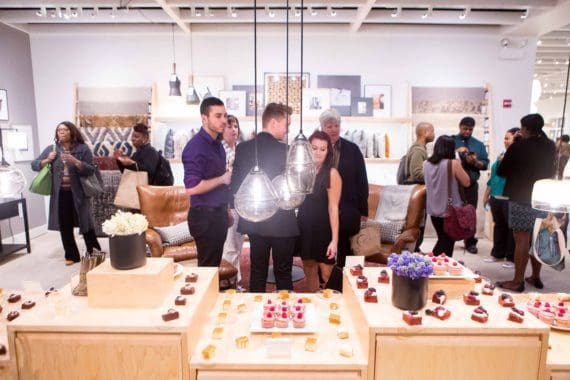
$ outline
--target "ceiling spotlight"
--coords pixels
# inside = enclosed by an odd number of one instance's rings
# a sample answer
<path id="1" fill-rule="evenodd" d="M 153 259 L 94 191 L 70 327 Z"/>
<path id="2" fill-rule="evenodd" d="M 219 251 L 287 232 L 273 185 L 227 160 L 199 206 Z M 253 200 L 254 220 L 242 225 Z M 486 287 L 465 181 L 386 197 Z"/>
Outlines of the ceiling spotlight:
<path id="1" fill-rule="evenodd" d="M 328 7 L 328 10 L 330 14 L 330 16 L 335 17 L 337 14 L 336 9 L 335 11 L 332 7 Z"/>
<path id="2" fill-rule="evenodd" d="M 72 9 L 71 12 L 71 17 L 73 18 L 77 18 L 79 14 L 77 7 L 76 9 Z"/>
<path id="3" fill-rule="evenodd" d="M 301 9 L 295 8 L 294 9 L 294 14 L 296 17 L 300 17 L 301 15 Z"/>
<path id="4" fill-rule="evenodd" d="M 423 18 L 421 19 L 426 19 L 431 16 L 432 12 L 432 7 L 429 7 L 424 13 L 421 17 Z"/>
<path id="5" fill-rule="evenodd" d="M 237 12 L 234 7 L 229 7 L 228 10 L 229 15 L 233 18 L 236 18 L 237 16 Z"/>
<path id="6" fill-rule="evenodd" d="M 116 17 L 116 8 L 114 5 L 111 10 L 110 18 L 111 17 L 113 19 L 117 18 Z"/>
<path id="7" fill-rule="evenodd" d="M 400 16 L 402 9 L 401 7 L 398 7 L 396 8 L 392 11 L 391 16 L 392 18 L 396 18 Z"/>
<path id="8" fill-rule="evenodd" d="M 213 12 L 209 7 L 205 7 L 204 10 L 204 14 L 210 17 L 214 17 L 215 16 Z"/>
<path id="9" fill-rule="evenodd" d="M 459 15 L 459 19 L 462 20 L 466 19 L 467 16 L 470 11 L 470 8 L 465 8 L 467 9 L 462 10 L 460 14 Z"/>
<path id="10" fill-rule="evenodd" d="M 559 65 L 560 62 L 557 60 L 554 61 L 555 65 Z"/>
<path id="11" fill-rule="evenodd" d="M 56 9 L 55 9 L 51 11 L 50 16 L 51 18 L 55 18 L 57 16 L 56 11 L 57 13 Z"/>
<path id="12" fill-rule="evenodd" d="M 64 15 L 63 14 L 64 19 L 69 20 L 72 16 L 71 17 L 71 12 L 70 7 L 66 7 L 66 9 Z"/>
<path id="13" fill-rule="evenodd" d="M 500 42 L 501 46 L 505 48 L 509 46 L 510 42 L 511 41 L 507 38 L 502 38 Z"/>
<path id="14" fill-rule="evenodd" d="M 310 15 L 312 16 L 316 16 L 318 14 L 317 10 L 311 7 L 309 7 Z"/>
<path id="15" fill-rule="evenodd" d="M 523 19 L 523 20 L 528 18 L 529 13 L 529 9 L 528 8 L 523 12 L 525 13 L 521 14 L 520 18 Z"/>
<path id="16" fill-rule="evenodd" d="M 39 17 L 46 17 L 47 13 L 46 7 L 41 7 L 37 12 L 36 10 L 36 15 Z"/>
<path id="17" fill-rule="evenodd" d="M 541 40 L 537 40 L 537 44 L 536 42 L 537 46 L 541 46 L 542 45 L 542 41 Z"/>
<path id="18" fill-rule="evenodd" d="M 97 6 L 95 6 L 91 12 L 91 17 L 95 17 L 98 16 L 99 10 Z"/>
<path id="19" fill-rule="evenodd" d="M 56 7 L 56 11 L 57 15 L 58 18 L 62 18 L 63 16 L 62 9 L 58 7 Z"/>
<path id="20" fill-rule="evenodd" d="M 274 18 L 275 16 L 275 11 L 272 9 L 268 7 L 270 6 L 266 6 L 266 8 L 265 8 L 267 16 L 271 17 L 269 18 Z"/>

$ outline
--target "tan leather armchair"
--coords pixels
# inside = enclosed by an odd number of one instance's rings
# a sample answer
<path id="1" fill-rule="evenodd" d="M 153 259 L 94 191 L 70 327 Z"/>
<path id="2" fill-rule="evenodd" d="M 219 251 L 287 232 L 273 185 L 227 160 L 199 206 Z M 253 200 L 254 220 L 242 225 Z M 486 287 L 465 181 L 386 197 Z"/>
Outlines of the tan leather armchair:
<path id="1" fill-rule="evenodd" d="M 146 241 L 150 248 L 152 257 L 172 257 L 175 262 L 194 259 L 197 258 L 197 249 L 194 241 L 177 246 L 171 246 L 163 247 L 161 235 L 153 228 L 160 227 L 173 226 L 187 221 L 188 212 L 190 205 L 190 201 L 185 188 L 181 186 L 148 186 L 138 186 L 137 188 L 141 209 L 141 213 L 148 219 L 149 227 L 146 232 Z M 220 267 L 219 274 L 220 279 L 227 279 L 237 275 L 237 269 L 226 260 L 222 260 Z"/>
<path id="2" fill-rule="evenodd" d="M 386 243 L 382 242 L 380 252 L 374 255 L 367 256 L 365 260 L 385 264 L 388 258 L 391 253 L 401 253 L 402 250 L 407 249 L 412 250 L 420 234 L 420 226 L 423 220 L 423 212 L 425 211 L 426 195 L 425 185 L 415 185 L 409 200 L 405 226 L 402 233 L 394 243 Z M 374 218 L 377 210 L 382 193 L 383 186 L 379 185 L 369 184 L 369 195 L 368 200 L 369 218 Z"/>

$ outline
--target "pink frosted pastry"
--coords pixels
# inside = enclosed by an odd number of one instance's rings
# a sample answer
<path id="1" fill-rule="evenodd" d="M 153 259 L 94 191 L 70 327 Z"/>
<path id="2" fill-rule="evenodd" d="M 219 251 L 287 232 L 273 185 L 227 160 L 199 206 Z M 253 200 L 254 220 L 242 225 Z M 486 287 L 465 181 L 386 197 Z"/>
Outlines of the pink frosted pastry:
<path id="1" fill-rule="evenodd" d="M 264 310 L 265 311 L 271 307 L 276 305 L 277 304 L 270 299 L 268 299 L 264 302 L 263 306 Z"/>
<path id="2" fill-rule="evenodd" d="M 273 313 L 271 312 L 264 312 L 262 317 L 261 322 L 262 328 L 273 328 L 275 324 L 275 318 Z"/>
<path id="3" fill-rule="evenodd" d="M 544 308 L 539 312 L 538 316 L 540 320 L 548 324 L 552 324 L 554 322 L 555 316 L 554 312 L 549 308 Z"/>
<path id="4" fill-rule="evenodd" d="M 565 312 L 569 310 L 568 309 L 565 305 L 564 302 L 559 302 L 555 304 L 554 303 L 553 308 L 555 312 L 561 311 L 561 310 Z"/>
<path id="5" fill-rule="evenodd" d="M 289 318 L 288 313 L 284 312 L 283 313 L 277 314 L 275 321 L 275 326 L 279 328 L 287 328 L 289 323 Z"/>
<path id="6" fill-rule="evenodd" d="M 508 320 L 518 323 L 523 323 L 524 319 L 524 311 L 521 310 L 515 307 L 512 307 L 510 313 L 509 311 Z"/>
<path id="7" fill-rule="evenodd" d="M 434 263 L 432 261 L 433 267 L 433 274 L 436 275 L 445 275 L 447 272 L 447 266 L 442 263 L 438 261 Z"/>
<path id="8" fill-rule="evenodd" d="M 293 315 L 299 313 L 304 313 L 305 311 L 305 306 L 302 304 L 297 304 L 291 308 L 291 312 Z"/>
<path id="9" fill-rule="evenodd" d="M 300 312 L 293 315 L 293 327 L 296 328 L 304 328 L 306 323 L 306 321 L 304 313 Z"/>
<path id="10" fill-rule="evenodd" d="M 449 274 L 455 276 L 459 276 L 463 274 L 463 268 L 458 262 L 454 261 L 448 266 L 448 268 Z"/>
<path id="11" fill-rule="evenodd" d="M 539 300 L 529 300 L 527 304 L 527 309 L 530 313 L 536 317 L 538 317 L 540 311 L 543 305 L 543 302 Z"/>
<path id="12" fill-rule="evenodd" d="M 558 311 L 555 317 L 555 324 L 558 326 L 566 328 L 570 328 L 570 312 Z"/>

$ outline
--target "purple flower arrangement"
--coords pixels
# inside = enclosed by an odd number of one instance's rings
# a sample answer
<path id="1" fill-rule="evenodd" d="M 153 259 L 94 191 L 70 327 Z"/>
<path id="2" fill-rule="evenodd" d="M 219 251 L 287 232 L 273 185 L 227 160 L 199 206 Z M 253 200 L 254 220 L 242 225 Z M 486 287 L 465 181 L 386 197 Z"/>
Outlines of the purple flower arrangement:
<path id="1" fill-rule="evenodd" d="M 428 277 L 432 274 L 433 270 L 432 264 L 428 257 L 418 253 L 411 253 L 408 251 L 404 251 L 400 254 L 393 253 L 389 256 L 388 265 L 394 274 L 412 279 L 416 279 Z"/>

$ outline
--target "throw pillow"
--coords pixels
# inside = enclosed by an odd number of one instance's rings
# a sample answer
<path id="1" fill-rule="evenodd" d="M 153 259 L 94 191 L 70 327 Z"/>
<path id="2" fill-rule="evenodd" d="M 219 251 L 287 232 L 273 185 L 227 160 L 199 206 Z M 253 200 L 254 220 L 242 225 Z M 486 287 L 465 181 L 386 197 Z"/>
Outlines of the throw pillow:
<path id="1" fill-rule="evenodd" d="M 189 231 L 187 222 L 183 222 L 174 226 L 160 227 L 153 227 L 158 232 L 162 239 L 164 246 L 175 245 L 180 245 L 194 240 Z"/>
<path id="2" fill-rule="evenodd" d="M 381 241 L 385 243 L 394 243 L 398 237 L 402 232 L 405 226 L 405 221 L 391 221 L 383 220 L 385 221 L 376 222 L 380 224 L 381 237 Z"/>

